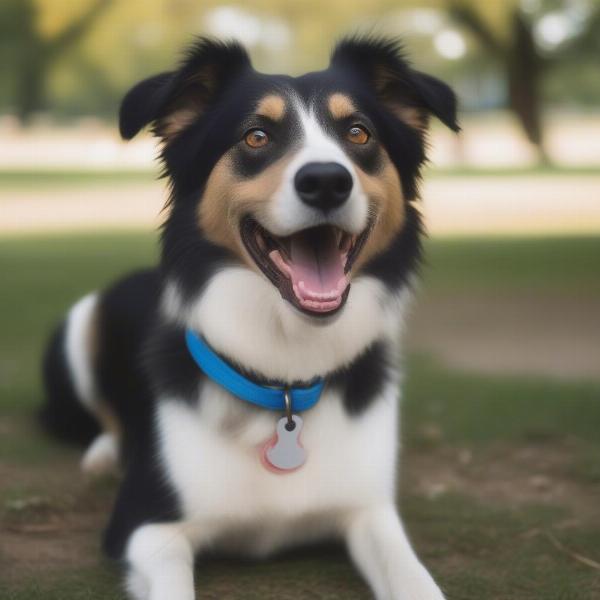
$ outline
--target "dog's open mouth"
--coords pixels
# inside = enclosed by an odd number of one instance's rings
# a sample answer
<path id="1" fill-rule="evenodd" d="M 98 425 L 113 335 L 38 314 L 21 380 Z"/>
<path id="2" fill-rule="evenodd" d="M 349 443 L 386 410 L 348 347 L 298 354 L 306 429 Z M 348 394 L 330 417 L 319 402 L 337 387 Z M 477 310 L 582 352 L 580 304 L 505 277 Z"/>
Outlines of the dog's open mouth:
<path id="1" fill-rule="evenodd" d="M 349 272 L 363 246 L 368 234 L 368 228 L 358 235 L 349 234 L 334 226 L 324 225 L 299 231 L 285 237 L 274 236 L 251 217 L 246 217 L 241 224 L 241 237 L 251 257 L 262 271 L 280 291 L 282 297 L 304 312 L 314 315 L 329 315 L 341 308 L 347 299 L 350 287 Z"/>

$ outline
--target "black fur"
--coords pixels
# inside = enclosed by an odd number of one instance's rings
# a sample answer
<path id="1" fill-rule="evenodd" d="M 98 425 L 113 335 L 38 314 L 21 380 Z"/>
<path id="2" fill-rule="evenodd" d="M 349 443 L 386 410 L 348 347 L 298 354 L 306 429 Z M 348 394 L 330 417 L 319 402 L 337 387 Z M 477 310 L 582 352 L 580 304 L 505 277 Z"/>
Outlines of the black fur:
<path id="1" fill-rule="evenodd" d="M 184 328 L 166 323 L 157 327 L 147 342 L 143 357 L 143 361 L 147 377 L 156 396 L 160 394 L 186 401 L 195 401 L 198 396 L 200 386 L 205 377 L 191 356 L 186 345 Z"/>
<path id="2" fill-rule="evenodd" d="M 373 258 L 365 265 L 364 272 L 385 282 L 390 289 L 399 290 L 402 286 L 410 284 L 409 277 L 417 273 L 421 262 L 423 250 L 421 241 L 423 233 L 423 227 L 419 212 L 414 206 L 408 205 L 406 211 L 406 222 L 404 228 L 394 239 L 386 250 Z"/>
<path id="3" fill-rule="evenodd" d="M 153 76 L 139 83 L 130 90 L 121 103 L 119 119 L 119 127 L 121 136 L 125 139 L 131 139 L 146 125 L 156 119 L 160 108 L 166 100 L 173 77 L 172 73 L 167 72 Z"/>
<path id="4" fill-rule="evenodd" d="M 242 71 L 250 69 L 249 56 L 238 43 L 223 43 L 202 38 L 189 48 L 178 71 L 162 73 L 139 82 L 125 97 L 120 108 L 119 125 L 122 136 L 126 139 L 131 139 L 145 126 L 190 103 L 200 112 L 205 111 L 218 100 L 223 88 Z"/>
<path id="5" fill-rule="evenodd" d="M 449 86 L 434 77 L 412 69 L 403 52 L 401 44 L 396 40 L 381 39 L 368 36 L 358 36 L 345 39 L 339 43 L 333 51 L 331 61 L 332 65 L 354 70 L 369 81 L 380 100 L 394 102 L 402 102 L 427 110 L 455 132 L 459 130 L 456 114 L 457 104 L 455 95 Z"/>
<path id="6" fill-rule="evenodd" d="M 65 352 L 65 326 L 63 322 L 52 335 L 44 356 L 42 368 L 43 381 L 46 392 L 46 401 L 39 413 L 39 418 L 42 425 L 48 432 L 65 441 L 82 445 L 89 444 L 100 431 L 98 423 L 82 405 L 74 389 L 70 374 L 67 370 Z"/>
<path id="7" fill-rule="evenodd" d="M 98 325 L 98 353 L 96 365 L 96 375 L 101 396 L 110 406 L 122 424 L 125 435 L 124 444 L 125 458 L 129 456 L 136 443 L 135 437 L 143 430 L 137 425 L 150 412 L 154 397 L 144 370 L 142 354 L 147 339 L 154 327 L 157 319 L 157 310 L 160 297 L 161 283 L 158 270 L 154 269 L 134 273 L 120 280 L 105 292 L 102 297 Z"/>
<path id="8" fill-rule="evenodd" d="M 381 392 L 386 381 L 389 377 L 390 362 L 388 354 L 389 350 L 383 342 L 375 342 L 368 348 L 348 366 L 330 375 L 327 379 L 329 385 L 340 390 L 343 396 L 344 406 L 350 415 L 359 416 L 367 409 Z"/>
<path id="9" fill-rule="evenodd" d="M 181 517 L 179 502 L 173 489 L 167 482 L 167 478 L 160 464 L 156 459 L 158 442 L 151 410 L 145 410 L 136 426 L 139 431 L 135 446 L 130 449 L 124 478 L 119 491 L 103 541 L 103 549 L 110 558 L 122 559 L 126 542 L 133 531 L 140 525 L 155 522 L 171 522 Z"/>
<path id="10" fill-rule="evenodd" d="M 160 321 L 157 310 L 162 285 L 159 271 L 155 269 L 135 273 L 119 281 L 103 294 L 99 324 L 99 339 L 100 349 L 97 366 L 97 374 L 102 396 L 107 400 L 122 424 L 125 435 L 122 448 L 125 473 L 104 539 L 104 548 L 109 557 L 120 558 L 129 535 L 140 525 L 149 522 L 164 522 L 177 519 L 179 515 L 178 501 L 172 488 L 168 485 L 166 475 L 156 460 L 157 442 L 153 416 L 157 396 L 149 372 L 162 383 L 159 369 L 167 367 L 157 358 L 153 340 L 160 335 Z M 171 358 L 168 343 L 161 357 Z"/>

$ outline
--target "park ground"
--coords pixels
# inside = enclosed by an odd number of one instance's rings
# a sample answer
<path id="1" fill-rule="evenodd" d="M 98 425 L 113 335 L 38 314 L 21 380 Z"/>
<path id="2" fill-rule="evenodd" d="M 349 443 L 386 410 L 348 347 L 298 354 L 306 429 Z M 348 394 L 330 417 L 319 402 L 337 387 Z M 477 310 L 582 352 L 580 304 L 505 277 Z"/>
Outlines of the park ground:
<path id="1" fill-rule="evenodd" d="M 442 227 L 427 243 L 427 258 L 408 333 L 404 388 L 400 506 L 418 552 L 452 600 L 597 600 L 600 596 L 600 248 L 599 235 L 525 235 L 521 232 L 483 237 L 445 237 Z M 78 471 L 79 450 L 57 444 L 39 431 L 33 417 L 41 399 L 39 358 L 47 331 L 74 299 L 131 267 L 153 263 L 157 251 L 154 233 L 127 229 L 132 223 L 124 217 L 119 231 L 98 217 L 110 231 L 48 232 L 38 227 L 5 227 L 0 235 L 0 594 L 1 600 L 110 600 L 123 598 L 116 567 L 103 559 L 98 548 L 99 532 L 109 512 L 116 481 L 86 481 Z M 198 568 L 199 599 L 356 599 L 370 597 L 341 548 L 319 548 L 256 564 L 212 559 Z M 85 202 L 89 176 L 65 175 L 62 181 L 40 179 L 35 185 L 17 173 L 8 187 L 33 195 L 54 190 L 44 207 L 47 214 L 68 189 Z M 105 191 L 128 186 L 148 190 L 149 176 L 107 176 Z M 558 185 L 577 189 L 578 175 L 535 174 L 550 191 Z M 101 215 L 102 185 L 94 185 L 90 206 Z M 434 178 L 441 189 L 451 189 L 455 175 Z"/>

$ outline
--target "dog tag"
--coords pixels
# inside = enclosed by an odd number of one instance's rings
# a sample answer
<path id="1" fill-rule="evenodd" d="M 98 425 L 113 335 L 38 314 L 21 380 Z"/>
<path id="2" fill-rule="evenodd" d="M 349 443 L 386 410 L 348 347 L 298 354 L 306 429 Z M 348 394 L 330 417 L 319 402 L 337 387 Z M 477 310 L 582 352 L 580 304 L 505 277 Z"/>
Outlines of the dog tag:
<path id="1" fill-rule="evenodd" d="M 264 454 L 264 458 L 268 466 L 272 467 L 276 470 L 285 471 L 292 471 L 302 466 L 306 459 L 306 452 L 299 442 L 299 436 L 303 425 L 303 421 L 301 417 L 297 415 L 291 415 L 292 422 L 294 423 L 294 428 L 290 430 L 290 423 L 287 417 L 283 417 L 278 421 L 276 431 L 275 438 L 267 444 Z"/>

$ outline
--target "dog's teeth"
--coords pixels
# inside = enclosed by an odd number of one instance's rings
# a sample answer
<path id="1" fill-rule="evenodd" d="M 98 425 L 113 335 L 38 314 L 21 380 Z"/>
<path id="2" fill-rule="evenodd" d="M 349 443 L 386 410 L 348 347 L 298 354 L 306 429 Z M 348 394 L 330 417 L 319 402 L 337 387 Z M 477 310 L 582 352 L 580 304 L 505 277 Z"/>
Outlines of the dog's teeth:
<path id="1" fill-rule="evenodd" d="M 343 251 L 348 251 L 352 245 L 352 243 L 353 237 L 349 235 L 351 234 L 344 233 L 339 245 L 339 249 Z"/>
<path id="2" fill-rule="evenodd" d="M 258 245 L 261 250 L 262 251 L 266 251 L 267 249 L 266 243 L 262 235 L 258 234 L 257 234 L 256 238 L 257 242 Z"/>

